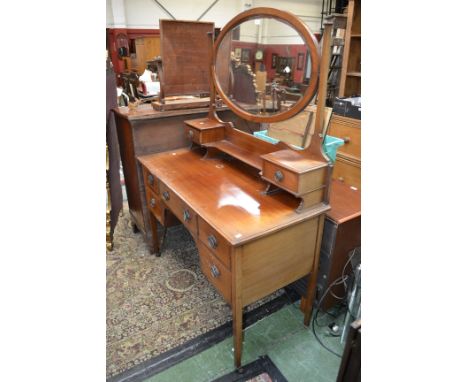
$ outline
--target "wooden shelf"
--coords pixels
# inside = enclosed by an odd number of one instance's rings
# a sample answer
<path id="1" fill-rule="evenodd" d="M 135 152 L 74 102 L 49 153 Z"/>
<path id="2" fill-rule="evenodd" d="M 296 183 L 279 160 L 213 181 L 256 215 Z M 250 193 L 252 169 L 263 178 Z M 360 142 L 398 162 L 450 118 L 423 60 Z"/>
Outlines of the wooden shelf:
<path id="1" fill-rule="evenodd" d="M 345 43 L 343 51 L 342 68 L 339 89 L 339 97 L 345 97 L 360 94 L 361 92 L 361 74 L 360 70 L 361 56 L 361 25 L 360 16 L 361 0 L 349 0 L 348 7 L 346 32 L 344 36 L 345 40 Z"/>
<path id="2" fill-rule="evenodd" d="M 211 147 L 228 154 L 233 157 L 240 160 L 245 163 L 261 171 L 263 161 L 261 157 L 256 154 L 246 150 L 234 144 L 227 140 L 222 140 L 218 141 L 204 144 L 203 147 Z"/>

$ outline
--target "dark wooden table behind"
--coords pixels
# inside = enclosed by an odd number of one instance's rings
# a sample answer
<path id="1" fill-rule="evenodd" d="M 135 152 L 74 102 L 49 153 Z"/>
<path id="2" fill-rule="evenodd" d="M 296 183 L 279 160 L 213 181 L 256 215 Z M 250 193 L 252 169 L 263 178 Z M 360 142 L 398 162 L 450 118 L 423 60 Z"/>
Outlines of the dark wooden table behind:
<path id="1" fill-rule="evenodd" d="M 157 153 L 189 146 L 190 142 L 185 132 L 184 120 L 207 117 L 209 108 L 166 111 L 156 111 L 149 105 L 140 105 L 136 111 L 131 111 L 126 107 L 115 108 L 114 111 L 117 128 L 129 210 L 134 226 L 143 234 L 150 249 L 153 253 L 152 242 L 152 236 L 149 218 L 149 212 L 146 204 L 143 174 L 141 168 L 136 159 L 137 156 Z M 258 131 L 260 125 L 242 120 L 226 108 L 222 108 L 218 110 L 219 117 L 224 121 L 233 122 L 236 128 L 247 132 Z"/>

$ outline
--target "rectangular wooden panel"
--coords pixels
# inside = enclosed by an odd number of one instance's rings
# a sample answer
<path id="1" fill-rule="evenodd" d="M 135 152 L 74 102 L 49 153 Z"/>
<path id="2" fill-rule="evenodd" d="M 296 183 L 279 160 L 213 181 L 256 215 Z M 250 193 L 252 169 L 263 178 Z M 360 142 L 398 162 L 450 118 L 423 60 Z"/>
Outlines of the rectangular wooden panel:
<path id="1" fill-rule="evenodd" d="M 304 174 L 299 174 L 299 193 L 302 194 L 315 190 L 325 185 L 326 179 L 325 179 L 328 168 L 324 167 Z"/>
<path id="2" fill-rule="evenodd" d="M 350 155 L 357 159 L 361 159 L 361 121 L 357 119 L 334 115 L 330 122 L 329 135 L 340 138 L 345 140 L 345 144 L 338 148 L 338 152 Z"/>
<path id="3" fill-rule="evenodd" d="M 151 189 L 154 193 L 159 195 L 159 191 L 158 182 L 157 178 L 150 173 L 146 168 L 142 168 L 144 180 L 145 187 Z"/>
<path id="4" fill-rule="evenodd" d="M 148 187 L 146 188 L 147 204 L 148 208 L 150 211 L 157 219 L 161 224 L 164 224 L 164 218 L 163 207 L 162 202 L 159 196 L 155 193 Z"/>
<path id="5" fill-rule="evenodd" d="M 361 188 L 361 168 L 359 162 L 353 161 L 348 158 L 344 156 L 337 155 L 337 158 L 332 175 L 332 178 L 340 181 L 351 186 L 353 186 L 359 189 Z"/>
<path id="6" fill-rule="evenodd" d="M 275 165 L 267 161 L 263 161 L 263 167 L 262 176 L 266 179 L 286 190 L 290 191 L 294 193 L 299 193 L 299 185 L 298 174 Z M 274 175 L 280 175 L 281 172 L 283 178 Z"/>
<path id="7" fill-rule="evenodd" d="M 199 242 L 198 247 L 200 257 L 200 261 L 201 269 L 208 279 L 216 288 L 221 294 L 228 303 L 231 303 L 232 300 L 231 295 L 231 273 L 216 257 L 212 255 L 210 251 L 203 243 Z"/>
<path id="8" fill-rule="evenodd" d="M 173 20 L 160 20 L 161 44 L 161 53 L 163 69 L 163 74 L 161 84 L 163 90 L 164 96 L 185 95 L 195 95 L 210 92 L 210 85 L 209 71 L 212 45 L 212 41 L 214 34 L 214 23 L 210 22 L 177 21 Z"/>
<path id="9" fill-rule="evenodd" d="M 222 263 L 229 269 L 231 269 L 230 250 L 230 244 L 215 230 L 206 222 L 201 218 L 199 216 L 199 239 Z"/>
<path id="10" fill-rule="evenodd" d="M 242 280 L 243 306 L 247 305 L 304 276 L 311 272 L 313 264 L 319 216 L 290 227 L 247 244 L 243 247 L 242 270 Z"/>
<path id="11" fill-rule="evenodd" d="M 171 190 L 167 187 L 164 183 L 160 182 L 160 194 L 163 201 L 168 207 L 171 211 L 187 228 L 192 234 L 196 237 L 198 233 L 197 220 L 196 212 L 185 203 Z"/>

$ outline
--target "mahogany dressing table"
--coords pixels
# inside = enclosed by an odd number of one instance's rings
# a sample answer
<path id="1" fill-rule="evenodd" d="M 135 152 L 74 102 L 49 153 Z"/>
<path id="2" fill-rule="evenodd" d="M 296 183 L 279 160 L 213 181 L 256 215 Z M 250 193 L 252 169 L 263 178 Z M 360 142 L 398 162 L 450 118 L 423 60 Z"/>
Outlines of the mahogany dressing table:
<path id="1" fill-rule="evenodd" d="M 241 13 L 227 24 L 215 41 L 211 58 L 211 80 L 210 109 L 207 117 L 185 121 L 187 137 L 192 141 L 191 146 L 138 157 L 143 169 L 146 198 L 149 207 L 154 249 L 158 249 L 157 221 L 165 226 L 169 212 L 177 217 L 191 233 L 197 245 L 202 271 L 230 305 L 233 313 L 234 361 L 236 368 L 241 366 L 242 344 L 242 313 L 244 307 L 305 276 L 309 276 L 306 295 L 303 299 L 304 325 L 309 325 L 315 293 L 320 248 L 325 214 L 329 209 L 328 196 L 332 166 L 322 150 L 323 112 L 326 95 L 326 70 L 321 74 L 319 83 L 319 55 L 316 41 L 304 23 L 290 13 L 270 8 L 256 8 Z M 295 34 L 311 57 L 310 82 L 303 95 L 296 102 L 266 110 L 264 106 L 272 94 L 258 93 L 256 102 L 246 106 L 237 102 L 231 95 L 232 81 L 229 71 L 237 41 L 231 31 L 238 26 L 241 35 L 259 23 L 290 35 Z M 319 87 L 316 123 L 310 146 L 300 151 L 282 142 L 276 144 L 268 143 L 235 128 L 233 123 L 222 121 L 215 111 L 216 92 L 234 113 L 246 120 L 261 123 L 270 123 L 290 118 L 306 107 L 317 91 Z M 326 25 L 323 46 L 329 46 L 330 26 Z M 329 49 L 325 48 L 321 65 L 328 67 Z"/>

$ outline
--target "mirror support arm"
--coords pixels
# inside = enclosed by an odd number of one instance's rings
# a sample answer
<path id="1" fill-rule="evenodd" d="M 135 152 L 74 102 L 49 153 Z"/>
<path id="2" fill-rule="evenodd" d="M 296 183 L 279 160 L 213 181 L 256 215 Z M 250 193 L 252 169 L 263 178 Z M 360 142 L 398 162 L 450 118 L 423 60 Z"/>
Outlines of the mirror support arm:
<path id="1" fill-rule="evenodd" d="M 327 96 L 327 89 L 328 71 L 330 59 L 331 47 L 331 36 L 333 24 L 331 21 L 324 22 L 325 28 L 322 39 L 322 53 L 319 78 L 319 87 L 317 97 L 317 104 L 315 124 L 314 129 L 314 133 L 307 151 L 312 152 L 322 152 L 323 155 L 322 143 L 324 138 L 324 113 L 325 103 Z"/>

